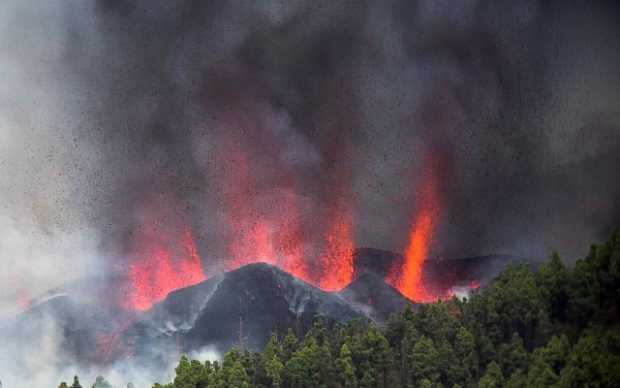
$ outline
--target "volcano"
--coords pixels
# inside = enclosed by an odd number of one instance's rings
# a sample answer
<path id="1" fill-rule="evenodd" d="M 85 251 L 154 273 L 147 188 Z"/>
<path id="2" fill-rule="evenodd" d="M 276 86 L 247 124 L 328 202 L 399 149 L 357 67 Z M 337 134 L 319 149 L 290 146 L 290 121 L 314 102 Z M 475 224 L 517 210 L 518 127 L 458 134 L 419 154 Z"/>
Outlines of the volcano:
<path id="1" fill-rule="evenodd" d="M 308 329 L 316 316 L 321 316 L 331 324 L 344 323 L 356 318 L 367 319 L 363 312 L 356 309 L 336 293 L 325 292 L 267 263 L 254 263 L 215 277 L 196 285 L 173 292 L 163 301 L 145 313 L 140 318 L 126 333 L 126 344 L 133 346 L 138 354 L 147 354 L 155 342 L 167 349 L 175 349 L 179 352 L 190 352 L 209 345 L 222 352 L 236 346 L 247 349 L 259 350 L 266 344 L 272 333 L 285 334 L 288 328 L 294 328 L 300 335 Z"/>
<path id="2" fill-rule="evenodd" d="M 355 250 L 354 257 L 355 269 L 353 279 L 347 287 L 338 291 L 326 291 L 312 285 L 273 265 L 265 263 L 252 263 L 231 271 L 215 275 L 197 284 L 172 291 L 162 300 L 145 311 L 125 309 L 122 303 L 114 304 L 109 300 L 123 295 L 123 290 L 107 289 L 98 285 L 110 284 L 110 279 L 85 279 L 51 291 L 37 301 L 26 311 L 2 324 L 8 325 L 15 336 L 43 337 L 50 333 L 49 323 L 54 322 L 53 332 L 62 338 L 62 346 L 69 360 L 85 364 L 107 364 L 123 358 L 131 358 L 138 362 L 159 362 L 163 364 L 183 353 L 190 353 L 208 346 L 222 353 L 234 346 L 252 350 L 261 350 L 273 332 L 283 336 L 290 327 L 301 337 L 310 328 L 314 319 L 319 315 L 329 325 L 343 324 L 355 318 L 383 325 L 391 315 L 415 304 L 386 282 L 384 277 L 391 267 L 402 260 L 402 256 L 392 252 L 369 248 Z M 516 258 L 496 255 L 448 260 L 429 260 L 424 269 L 423 278 L 428 288 L 435 287 L 435 292 L 452 296 L 485 285 L 510 263 L 521 262 Z M 112 278 L 119 284 L 124 284 L 123 279 Z"/>

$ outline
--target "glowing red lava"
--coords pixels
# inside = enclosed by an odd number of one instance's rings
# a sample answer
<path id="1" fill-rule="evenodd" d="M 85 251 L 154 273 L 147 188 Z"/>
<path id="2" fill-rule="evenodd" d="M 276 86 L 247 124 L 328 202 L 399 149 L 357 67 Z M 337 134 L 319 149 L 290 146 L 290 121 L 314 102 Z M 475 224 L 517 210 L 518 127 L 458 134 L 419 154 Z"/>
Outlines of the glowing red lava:
<path id="1" fill-rule="evenodd" d="M 405 260 L 402 267 L 393 267 L 386 280 L 390 284 L 396 288 L 404 295 L 413 301 L 425 303 L 448 297 L 447 295 L 439 295 L 430 286 L 425 284 L 423 274 L 424 267 L 429 251 L 436 225 L 439 209 L 439 203 L 435 180 L 436 176 L 432 165 L 430 165 L 418 195 L 417 212 L 410 231 L 409 242 L 405 254 Z"/>
<path id="2" fill-rule="evenodd" d="M 352 216 L 346 184 L 334 189 L 325 211 L 326 226 L 317 247 L 306 253 L 304 246 L 304 229 L 302 229 L 300 212 L 302 196 L 298 195 L 287 171 L 277 186 L 262 187 L 256 179 L 255 166 L 235 145 L 229 145 L 219 159 L 224 172 L 221 190 L 222 200 L 229 228 L 226 239 L 228 260 L 222 269 L 229 271 L 251 263 L 264 262 L 280 267 L 294 276 L 326 291 L 338 291 L 350 284 L 354 277 L 354 250 Z M 130 266 L 131 292 L 123 303 L 128 309 L 145 310 L 166 297 L 171 291 L 201 282 L 206 278 L 191 229 L 187 225 L 182 233 L 163 228 L 142 228 L 135 243 L 135 262 Z M 446 291 L 425 283 L 423 270 L 428 256 L 439 213 L 439 200 L 434 166 L 430 164 L 417 195 L 417 211 L 412 224 L 404 262 L 393 267 L 385 280 L 408 298 L 417 302 L 430 302 L 449 297 Z M 172 224 L 177 226 L 184 218 L 174 217 Z M 144 222 L 149 226 L 158 222 Z"/>
<path id="3" fill-rule="evenodd" d="M 246 154 L 230 144 L 228 150 L 221 155 L 219 161 L 225 170 L 222 188 L 222 200 L 227 214 L 230 231 L 227 250 L 229 258 L 225 270 L 233 270 L 249 263 L 264 262 L 278 266 L 284 270 L 305 281 L 311 282 L 312 278 L 305 261 L 299 212 L 299 197 L 290 186 L 287 172 L 283 174 L 282 188 L 277 189 L 261 187 L 255 177 L 255 172 L 251 170 L 254 166 L 247 158 Z"/>
<path id="4" fill-rule="evenodd" d="M 354 268 L 353 263 L 353 256 L 354 248 L 352 238 L 352 226 L 349 214 L 342 205 L 338 204 L 334 212 L 332 210 L 331 224 L 325 237 L 326 246 L 324 254 L 321 259 L 321 265 L 323 272 L 318 284 L 320 288 L 326 291 L 338 291 L 346 287 L 353 279 Z"/>
<path id="5" fill-rule="evenodd" d="M 124 302 L 125 307 L 134 310 L 147 310 L 154 304 L 164 299 L 171 291 L 196 284 L 206 279 L 191 229 L 187 228 L 175 239 L 169 231 L 166 235 L 159 235 L 153 231 L 139 237 L 137 244 L 137 259 L 130 267 L 130 290 Z"/>
<path id="6" fill-rule="evenodd" d="M 343 195 L 334 196 L 325 213 L 327 228 L 310 249 L 303 244 L 308 237 L 302 225 L 301 214 L 308 198 L 299 194 L 294 173 L 276 154 L 262 155 L 256 160 L 251 160 L 245 149 L 251 149 L 251 145 L 235 142 L 223 132 L 216 158 L 223 171 L 221 190 L 222 201 L 227 217 L 229 231 L 227 253 L 229 258 L 225 270 L 231 270 L 253 262 L 264 262 L 274 265 L 311 284 L 326 290 L 339 290 L 349 285 L 353 275 L 353 254 L 352 229 L 349 209 L 344 205 L 347 198 Z M 268 185 L 256 178 L 263 175 L 260 171 L 275 169 L 279 172 L 272 177 Z M 278 138 L 269 138 L 270 145 L 276 146 Z"/>
<path id="7" fill-rule="evenodd" d="M 280 252 L 281 258 L 278 263 L 279 267 L 286 271 L 307 282 L 312 281 L 307 263 L 304 258 L 305 258 L 303 247 L 303 233 L 301 227 L 301 223 L 298 196 L 293 192 L 289 191 L 283 193 L 279 208 L 282 215 L 280 218 L 277 243 L 277 248 Z"/>

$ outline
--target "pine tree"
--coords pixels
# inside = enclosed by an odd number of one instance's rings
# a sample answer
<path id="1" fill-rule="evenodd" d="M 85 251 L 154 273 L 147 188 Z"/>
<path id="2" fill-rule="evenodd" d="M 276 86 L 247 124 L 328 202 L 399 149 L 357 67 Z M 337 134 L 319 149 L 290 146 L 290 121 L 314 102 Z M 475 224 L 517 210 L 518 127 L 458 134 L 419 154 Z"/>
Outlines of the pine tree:
<path id="1" fill-rule="evenodd" d="M 82 388 L 79 381 L 79 378 L 76 374 L 76 376 L 74 376 L 73 385 L 72 383 L 71 388 Z"/>
<path id="2" fill-rule="evenodd" d="M 360 388 L 373 388 L 377 386 L 375 380 L 375 379 L 372 373 L 369 369 L 365 369 L 363 373 L 362 378 L 359 385 Z"/>
<path id="3" fill-rule="evenodd" d="M 280 358 L 282 351 L 280 344 L 278 342 L 276 335 L 272 335 L 261 356 L 260 363 L 265 372 L 265 376 L 271 387 L 280 387 L 282 383 L 283 377 L 284 365 Z"/>
<path id="4" fill-rule="evenodd" d="M 92 388 L 113 388 L 111 384 L 105 380 L 102 376 L 97 376 L 95 382 L 92 386 Z"/>
<path id="5" fill-rule="evenodd" d="M 499 388 L 503 386 L 503 376 L 500 368 L 498 364 L 493 361 L 487 367 L 486 371 L 484 375 L 480 380 L 478 386 L 480 388 Z"/>
<path id="6" fill-rule="evenodd" d="M 433 382 L 439 381 L 439 362 L 440 364 L 439 354 L 432 341 L 424 335 L 415 344 L 410 354 L 410 370 L 412 381 L 420 381 L 424 379 L 428 379 Z"/>
<path id="7" fill-rule="evenodd" d="M 457 331 L 454 342 L 454 353 L 456 358 L 455 362 L 451 367 L 451 381 L 448 381 L 448 386 L 458 384 L 462 386 L 467 386 L 472 380 L 478 369 L 477 355 L 475 349 L 475 338 L 468 329 L 462 326 Z"/>
<path id="8" fill-rule="evenodd" d="M 341 383 L 344 388 L 353 388 L 357 387 L 356 370 L 351 357 L 351 352 L 346 342 L 341 346 L 340 354 L 338 359 L 339 373 L 339 379 Z"/>
<path id="9" fill-rule="evenodd" d="M 250 381 L 245 369 L 244 369 L 242 364 L 240 360 L 238 360 L 233 363 L 228 372 L 228 376 L 227 381 L 229 387 L 248 388 L 250 387 Z"/>
<path id="10" fill-rule="evenodd" d="M 298 348 L 299 342 L 293 331 L 289 328 L 285 337 L 282 344 L 282 362 L 286 364 Z"/>
<path id="11" fill-rule="evenodd" d="M 368 355 L 368 361 L 372 370 L 373 376 L 378 384 L 385 386 L 387 385 L 388 375 L 388 369 L 391 363 L 391 354 L 388 340 L 383 335 L 373 324 L 367 328 L 363 346 Z"/>
<path id="12" fill-rule="evenodd" d="M 498 350 L 501 369 L 505 375 L 510 376 L 515 371 L 519 369 L 521 370 L 525 370 L 529 362 L 528 358 L 528 354 L 525 349 L 521 338 L 515 331 L 509 343 L 500 345 Z"/>
<path id="13" fill-rule="evenodd" d="M 568 295 L 569 275 L 558 253 L 554 251 L 550 259 L 541 265 L 536 274 L 536 281 L 547 310 L 552 319 L 566 319 L 566 309 L 569 297 Z"/>
<path id="14" fill-rule="evenodd" d="M 336 378 L 336 367 L 335 363 L 334 358 L 331 351 L 329 342 L 325 341 L 320 347 L 317 355 L 318 373 L 318 380 L 320 381 L 321 385 L 326 387 L 331 384 Z"/>
<path id="15" fill-rule="evenodd" d="M 298 388 L 307 388 L 320 386 L 321 378 L 319 374 L 320 368 L 320 350 L 316 340 L 313 336 L 308 336 L 303 346 L 294 353 L 289 361 L 285 365 L 285 374 L 288 385 Z"/>

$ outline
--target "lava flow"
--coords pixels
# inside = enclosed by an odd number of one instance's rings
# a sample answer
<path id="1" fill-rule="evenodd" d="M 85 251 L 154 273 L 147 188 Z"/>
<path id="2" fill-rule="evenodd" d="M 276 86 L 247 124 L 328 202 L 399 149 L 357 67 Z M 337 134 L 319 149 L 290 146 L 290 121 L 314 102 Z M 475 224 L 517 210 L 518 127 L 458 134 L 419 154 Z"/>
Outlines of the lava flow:
<path id="1" fill-rule="evenodd" d="M 405 296 L 413 301 L 425 303 L 448 297 L 449 296 L 440 294 L 424 281 L 423 272 L 436 226 L 439 208 L 438 197 L 435 179 L 435 172 L 432 165 L 428 170 L 418 195 L 418 210 L 410 232 L 408 246 L 406 250 L 404 263 L 400 266 L 393 267 L 385 280 L 397 289 Z"/>

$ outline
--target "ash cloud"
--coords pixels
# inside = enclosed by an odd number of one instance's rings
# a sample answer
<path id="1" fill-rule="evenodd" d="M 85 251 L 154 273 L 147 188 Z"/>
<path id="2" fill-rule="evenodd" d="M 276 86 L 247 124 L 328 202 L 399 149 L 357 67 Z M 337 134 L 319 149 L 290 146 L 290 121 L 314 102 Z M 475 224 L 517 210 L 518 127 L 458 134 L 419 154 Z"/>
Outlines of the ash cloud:
<path id="1" fill-rule="evenodd" d="M 456 5 L 439 2 L 325 2 L 261 3 L 96 1 L 86 33 L 76 34 L 69 68 L 75 68 L 91 98 L 85 102 L 100 120 L 96 144 L 117 181 L 110 206 L 101 212 L 111 219 L 106 235 L 128 233 L 135 227 L 128 218 L 147 195 L 155 195 L 164 207 L 186 208 L 201 236 L 201 252 L 213 261 L 225 256 L 226 219 L 218 193 L 228 169 L 236 169 L 234 149 L 247 153 L 257 185 L 252 201 L 266 213 L 279 211 L 270 198 L 276 190 L 292 190 L 305 199 L 304 234 L 310 244 L 317 241 L 335 191 L 342 190 L 353 216 L 356 245 L 403 251 L 415 206 L 416 194 L 428 155 L 440 161 L 440 227 L 433 246 L 433 255 L 450 257 L 499 252 L 541 257 L 557 247 L 571 260 L 584 253 L 589 242 L 602 238 L 618 220 L 618 186 L 613 178 L 620 147 L 617 69 L 620 43 L 614 21 L 619 9 L 610 3 L 583 5 L 529 1 L 514 3 L 470 1 Z"/>

